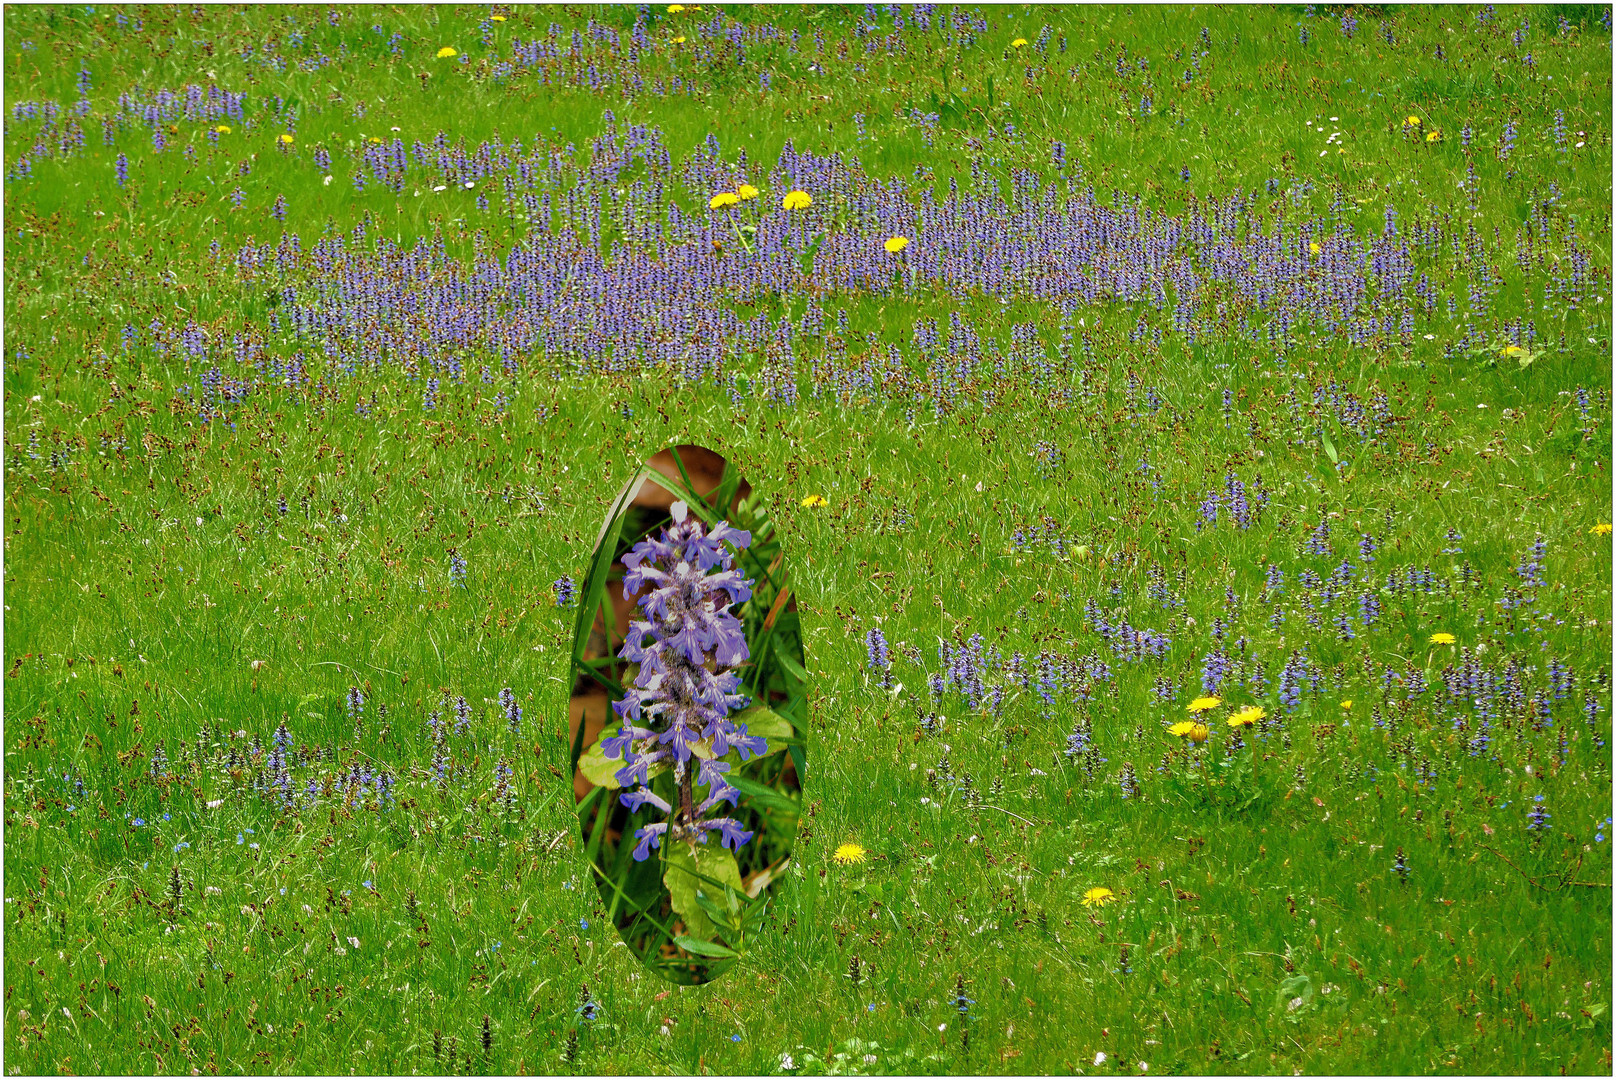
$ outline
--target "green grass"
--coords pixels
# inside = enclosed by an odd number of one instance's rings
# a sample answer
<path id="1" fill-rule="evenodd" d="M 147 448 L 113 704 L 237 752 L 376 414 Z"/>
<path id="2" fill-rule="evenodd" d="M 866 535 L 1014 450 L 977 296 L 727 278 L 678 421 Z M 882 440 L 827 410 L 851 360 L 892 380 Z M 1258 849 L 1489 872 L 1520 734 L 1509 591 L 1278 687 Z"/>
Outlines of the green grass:
<path id="1" fill-rule="evenodd" d="M 625 98 L 491 69 L 557 22 L 561 53 L 592 18 L 627 36 L 635 8 L 516 8 L 484 48 L 476 8 L 281 8 L 128 8 L 10 7 L 5 13 L 8 176 L 5 273 L 5 1060 L 12 1073 L 778 1073 L 785 1053 L 805 1072 L 1537 1073 L 1611 1070 L 1611 537 L 1590 530 L 1610 521 L 1610 34 L 1592 8 L 1361 8 L 1349 41 L 1333 8 L 991 8 L 973 46 L 909 33 L 905 52 L 866 49 L 861 7 L 653 11 L 642 77 L 693 81 L 695 94 Z M 351 186 L 361 138 L 524 141 L 586 166 L 609 107 L 618 124 L 660 128 L 676 170 L 710 133 L 766 176 L 783 148 L 856 156 L 867 175 L 977 191 L 1023 168 L 1050 177 L 1050 140 L 1064 141 L 1076 190 L 1166 218 L 1242 190 L 1274 231 L 1319 217 L 1365 241 L 1396 220 L 1442 223 L 1449 240 L 1414 259 L 1436 296 L 1409 341 L 1352 345 L 1299 323 L 1291 348 L 1258 347 L 1233 332 L 1235 298 L 1207 296 L 1208 332 L 1192 345 L 1150 304 L 1059 305 L 917 288 L 819 297 L 848 369 L 902 355 L 871 389 L 810 397 L 823 336 L 797 335 L 799 406 L 775 410 L 759 396 L 764 358 L 725 358 L 739 392 L 650 372 L 608 374 L 471 352 L 434 412 L 395 365 L 350 376 L 326 368 L 319 345 L 267 330 L 288 284 L 312 296 L 305 272 L 237 272 L 240 246 L 336 232 L 503 255 L 529 225 L 413 171 L 402 194 Z M 722 452 L 765 498 L 796 597 L 806 670 L 807 767 L 793 857 L 743 958 L 708 986 L 675 986 L 640 965 L 609 923 L 572 802 L 566 720 L 576 613 L 554 605 L 553 580 L 583 581 L 614 498 L 655 449 L 688 441 Z M 210 424 L 179 391 L 202 377 L 144 328 L 205 326 L 219 354 L 250 332 L 280 361 L 303 349 L 319 390 L 266 386 Z M 958 313 L 1008 354 L 1013 324 L 1033 323 L 1053 373 L 979 371 L 944 405 L 913 346 L 915 322 Z M 1283 720 L 1231 755 L 1224 708 L 1199 752 L 1164 733 L 1198 692 L 1215 620 L 1268 682 L 1224 693 Z M 1356 585 L 1309 627 L 1300 576 L 1355 559 L 1361 533 L 1377 537 L 1372 580 L 1428 566 L 1439 588 L 1380 597 L 1380 625 L 1339 641 L 1332 619 L 1359 610 Z M 139 122 L 101 141 L 118 96 L 213 82 L 249 96 L 215 146 L 202 123 L 179 119 L 160 155 Z M 955 687 L 933 699 L 939 638 L 962 647 L 974 634 L 1033 674 L 1026 687 L 991 668 L 1003 708 L 971 711 Z M 83 151 L 40 159 L 18 101 L 74 102 L 80 63 L 93 73 Z M 1497 700 L 1490 748 L 1472 756 L 1475 711 L 1442 689 L 1463 648 L 1498 681 L 1519 665 L 1522 701 Z M 317 799 L 285 814 L 252 788 L 283 719 Z M 1271 496 L 1253 528 L 1197 524 L 1197 504 L 1232 473 Z M 1173 639 L 1163 659 L 1121 661 L 1084 613 L 1091 599 L 1108 617 Z M 1054 708 L 1037 693 L 1039 653 L 1104 659 L 1115 677 L 1064 681 Z M 475 712 L 437 781 L 426 717 L 459 695 Z M 718 14 L 785 35 L 734 58 L 695 31 Z M 1282 713 L 1279 670 L 1305 644 L 1322 683 Z M 1369 412 L 1378 393 L 1397 422 L 1375 441 L 1337 420 L 1332 394 Z M 367 763 L 398 778 L 393 801 L 343 797 L 342 776 Z M 1498 606 L 1539 535 L 1544 581 L 1515 612 Z M 726 297 L 739 316 L 804 317 L 801 297 Z M 864 634 L 879 624 L 892 647 L 894 695 L 867 669 Z M 1533 724 L 1553 657 L 1574 670 L 1573 691 Z M 1382 689 L 1387 664 L 1433 686 L 1404 711 Z M 1529 366 L 1498 354 L 1515 319 L 1536 325 Z M 1587 251 L 1588 299 L 1573 305 L 1555 283 Z M 1482 261 L 1502 280 L 1485 314 L 1469 306 Z M 276 96 L 298 108 L 294 143 L 277 151 Z M 526 711 L 517 737 L 494 705 L 508 686 Z M 1334 556 L 1306 555 L 1307 533 L 1328 516 Z M 675 184 L 666 197 L 699 214 L 712 193 Z M 501 760 L 514 767 L 514 810 L 492 791 Z M 1087 725 L 1096 754 L 1065 756 L 1073 725 Z M 259 62 L 271 37 L 292 61 L 283 73 Z M 869 849 L 861 867 L 831 860 L 844 841 Z M 1063 547 L 1014 540 L 1048 521 Z M 933 133 L 909 118 L 956 100 Z M 450 549 L 469 561 L 467 588 L 450 583 Z M 560 198 L 553 227 L 588 235 Z M 1263 598 L 1268 568 L 1285 571 L 1284 592 Z M 1538 794 L 1553 829 L 1526 829 Z M 367 697 L 361 723 L 344 706 L 351 686 Z M 586 37 L 586 62 L 623 65 Z M 1147 59 L 1154 115 L 1139 113 Z"/>

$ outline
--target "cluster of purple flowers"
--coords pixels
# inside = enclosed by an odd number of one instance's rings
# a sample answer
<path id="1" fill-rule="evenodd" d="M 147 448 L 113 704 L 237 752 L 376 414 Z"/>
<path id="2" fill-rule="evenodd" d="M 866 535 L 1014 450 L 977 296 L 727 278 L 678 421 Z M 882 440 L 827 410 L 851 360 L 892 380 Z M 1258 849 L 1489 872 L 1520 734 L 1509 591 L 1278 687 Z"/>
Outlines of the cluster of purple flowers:
<path id="1" fill-rule="evenodd" d="M 730 719 L 730 711 L 748 703 L 734 669 L 751 655 L 739 621 L 728 609 L 751 598 L 752 582 L 732 565 L 734 549 L 750 546 L 751 534 L 721 521 L 709 530 L 679 501 L 671 507 L 672 522 L 658 538 L 639 541 L 625 557 L 624 598 L 630 600 L 650 586 L 635 608 L 641 617 L 631 621 L 619 657 L 640 666 L 632 688 L 612 707 L 622 721 L 620 733 L 601 741 L 605 756 L 625 761 L 615 775 L 621 785 L 639 784 L 620 799 L 632 812 L 649 803 L 669 818 L 637 829 L 634 859 L 642 861 L 663 841 L 705 844 L 711 831 L 719 831 L 722 845 L 736 849 L 752 837 L 734 818 L 708 816 L 722 803 L 736 806 L 740 793 L 723 778 L 730 765 L 720 759 L 736 748 L 743 761 L 766 751 L 766 741 Z M 649 786 L 651 767 L 671 766 L 678 808 L 654 793 Z M 708 788 L 706 799 L 696 802 L 695 785 Z"/>
<path id="2" fill-rule="evenodd" d="M 866 638 L 869 666 L 878 672 L 883 686 L 891 687 L 891 663 L 888 647 L 883 632 L 878 628 L 871 628 L 867 633 Z"/>

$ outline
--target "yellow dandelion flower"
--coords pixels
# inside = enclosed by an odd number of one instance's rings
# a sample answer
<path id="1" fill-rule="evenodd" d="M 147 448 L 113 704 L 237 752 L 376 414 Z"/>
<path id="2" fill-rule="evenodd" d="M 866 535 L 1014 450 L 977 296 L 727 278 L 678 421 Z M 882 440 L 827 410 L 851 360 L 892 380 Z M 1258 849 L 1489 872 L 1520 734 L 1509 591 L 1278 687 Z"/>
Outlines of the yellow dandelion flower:
<path id="1" fill-rule="evenodd" d="M 1601 523 L 1595 525 L 1590 531 L 1592 535 L 1607 536 L 1612 534 L 1613 528 L 1612 524 L 1608 523 Z"/>
<path id="2" fill-rule="evenodd" d="M 1506 347 L 1502 350 L 1501 355 L 1506 358 L 1518 358 L 1530 355 L 1528 350 L 1518 345 L 1511 345 Z"/>
<path id="3" fill-rule="evenodd" d="M 374 144 L 379 144 L 383 141 L 378 137 L 371 136 L 368 141 Z"/>
<path id="4" fill-rule="evenodd" d="M 757 198 L 760 193 L 759 189 L 752 185 L 744 183 L 737 187 L 737 194 L 741 200 L 749 200 Z"/>
<path id="5" fill-rule="evenodd" d="M 782 199 L 782 208 L 788 210 L 807 209 L 812 203 L 812 198 L 808 193 L 798 190 L 793 190 Z"/>
<path id="6" fill-rule="evenodd" d="M 1255 706 L 1248 706 L 1238 712 L 1227 721 L 1229 727 L 1239 727 L 1250 726 L 1267 717 L 1266 711 L 1262 708 Z"/>
<path id="7" fill-rule="evenodd" d="M 827 505 L 827 500 L 823 497 L 817 494 L 810 494 L 803 499 L 801 505 L 805 507 L 815 507 Z"/>
<path id="8" fill-rule="evenodd" d="M 843 866 L 861 864 L 866 861 L 866 849 L 855 843 L 844 843 L 836 849 L 833 855 L 833 860 L 839 865 Z"/>
<path id="9" fill-rule="evenodd" d="M 446 46 L 439 49 L 436 55 L 440 59 L 453 57 L 458 55 L 458 51 L 452 47 Z"/>
<path id="10" fill-rule="evenodd" d="M 722 192 L 712 197 L 709 202 L 710 209 L 716 209 L 737 204 L 740 200 L 739 196 L 735 193 L 727 192 Z"/>
<path id="11" fill-rule="evenodd" d="M 678 3 L 674 3 L 667 6 L 667 12 L 671 14 L 677 14 L 683 12 L 685 9 L 683 5 Z"/>
<path id="12" fill-rule="evenodd" d="M 490 15 L 490 21 L 497 22 L 502 22 L 507 21 L 505 16 L 501 15 Z"/>
<path id="13" fill-rule="evenodd" d="M 1431 635 L 1428 640 L 1430 644 L 1439 645 L 1452 645 L 1456 643 L 1456 639 L 1453 634 L 1446 632 L 1438 632 Z"/>
<path id="14" fill-rule="evenodd" d="M 1214 696 L 1197 697 L 1188 707 L 1188 711 L 1195 713 L 1205 712 L 1215 708 L 1222 703 L 1221 698 Z"/>
<path id="15" fill-rule="evenodd" d="M 1309 242 L 1309 252 L 1315 255 L 1321 253 L 1321 247 L 1319 243 L 1315 242 Z"/>
<path id="16" fill-rule="evenodd" d="M 284 134 L 279 136 L 279 141 L 284 144 L 292 144 L 294 141 L 294 137 L 290 134 Z"/>
<path id="17" fill-rule="evenodd" d="M 1192 743 L 1199 745 L 1205 742 L 1208 738 L 1210 734 L 1210 729 L 1206 724 L 1195 723 L 1188 737 Z"/>
<path id="18" fill-rule="evenodd" d="M 1347 699 L 1340 702 L 1340 707 L 1344 710 L 1350 710 L 1353 705 L 1353 699 Z"/>
<path id="19" fill-rule="evenodd" d="M 687 38 L 683 35 L 679 35 L 672 39 L 673 43 L 678 44 L 682 44 L 686 42 Z"/>
<path id="20" fill-rule="evenodd" d="M 1086 891 L 1083 896 L 1082 903 L 1086 906 L 1101 906 L 1116 899 L 1114 892 L 1107 887 L 1095 887 Z"/>
<path id="21" fill-rule="evenodd" d="M 1018 37 L 1011 42 L 1011 47 L 1019 49 L 1027 45 L 1028 41 L 1027 39 Z"/>
<path id="22" fill-rule="evenodd" d="M 1200 726 L 1195 721 L 1189 720 L 1184 720 L 1171 725 L 1167 730 L 1169 734 L 1176 737 L 1185 738 L 1190 736 L 1196 727 Z"/>
<path id="23" fill-rule="evenodd" d="M 217 133 L 222 134 L 230 134 L 232 129 L 227 125 L 221 125 L 216 126 L 213 130 Z"/>
<path id="24" fill-rule="evenodd" d="M 1442 133 L 1438 130 L 1431 130 L 1425 137 L 1425 141 L 1428 143 L 1440 142 L 1442 138 Z"/>
<path id="25" fill-rule="evenodd" d="M 903 236 L 893 236 L 884 242 L 884 248 L 888 253 L 895 254 L 901 252 L 908 246 L 909 239 Z"/>
<path id="26" fill-rule="evenodd" d="M 1407 116 L 1407 125 L 1416 127 L 1421 125 L 1421 121 L 1419 117 L 1413 115 Z"/>

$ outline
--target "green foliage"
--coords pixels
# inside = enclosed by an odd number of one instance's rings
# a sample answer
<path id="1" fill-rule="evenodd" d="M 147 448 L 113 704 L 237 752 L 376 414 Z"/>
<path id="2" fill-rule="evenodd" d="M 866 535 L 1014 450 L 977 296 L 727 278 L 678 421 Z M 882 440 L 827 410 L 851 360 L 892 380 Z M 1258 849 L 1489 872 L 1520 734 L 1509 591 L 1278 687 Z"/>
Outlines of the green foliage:
<path id="1" fill-rule="evenodd" d="M 213 8 L 12 5 L 5 10 L 5 1062 L 20 1074 L 776 1074 L 966 1073 L 1503 1074 L 1610 1070 L 1610 678 L 1611 491 L 1609 35 L 1600 8 L 1000 7 L 974 40 L 864 28 L 862 6 L 652 12 L 641 75 L 689 91 L 627 98 L 596 26 L 629 31 L 636 8 L 433 8 Z M 767 176 L 782 150 L 857 158 L 867 183 L 911 180 L 916 200 L 1043 185 L 1168 227 L 1202 215 L 1163 259 L 1228 235 L 1208 200 L 1241 191 L 1278 245 L 1311 220 L 1362 245 L 1438 224 L 1443 240 L 1410 255 L 1432 290 L 1413 333 L 1261 344 L 1214 322 L 1189 342 L 1166 306 L 1098 297 L 1066 312 L 1029 291 L 1006 302 L 946 286 L 816 290 L 849 230 L 874 229 L 835 204 L 787 281 L 733 306 L 738 320 L 793 321 L 801 405 L 771 409 L 763 356 L 724 355 L 720 383 L 619 363 L 604 372 L 465 351 L 437 411 L 420 409 L 423 379 L 384 356 L 327 357 L 320 334 L 293 321 L 317 284 L 268 262 L 248 273 L 235 258 L 243 244 L 440 245 L 444 260 L 499 265 L 536 230 L 588 235 L 592 197 L 602 197 L 600 255 L 656 260 L 660 236 L 625 233 L 611 195 L 584 181 L 531 220 L 449 185 L 353 186 L 370 140 L 522 143 L 586 170 L 609 107 L 618 128 L 659 127 L 676 162 L 714 133 L 724 169 Z M 744 616 L 755 659 L 746 690 L 773 714 L 769 756 L 735 781 L 760 832 L 733 864 L 684 873 L 630 856 L 642 816 L 618 815 L 608 769 L 564 722 L 575 683 L 620 695 L 623 671 L 583 652 L 621 551 L 658 522 L 625 506 L 650 451 L 690 440 L 745 465 L 760 587 Z M 1199 685 L 1215 622 L 1246 667 L 1228 700 L 1262 702 L 1280 723 L 1230 755 L 1221 728 L 1196 756 L 1162 733 Z M 229 373 L 236 334 L 269 342 L 259 386 L 210 423 L 181 391 L 205 374 L 145 329 L 197 323 Z M 976 635 L 1033 674 L 992 707 L 928 691 L 938 644 Z M 120 97 L 190 85 L 248 94 L 229 134 L 180 116 L 159 152 L 138 116 L 103 130 Z M 942 410 L 911 344 L 919 320 L 980 326 L 985 365 Z M 1442 695 L 1464 652 L 1496 680 L 1517 661 L 1527 704 L 1501 704 L 1482 749 L 1471 703 Z M 1198 526 L 1197 503 L 1232 472 L 1272 493 L 1257 527 Z M 1041 651 L 1111 663 L 1116 674 L 1045 707 L 1036 681 Z M 1122 663 L 1082 610 L 1092 598 L 1107 617 L 1172 639 L 1162 658 Z M 1355 586 L 1309 624 L 1297 572 L 1346 562 Z M 1364 439 L 1337 419 L 1331 395 L 1366 406 L 1380 393 L 1397 422 L 1385 437 Z M 1278 669 L 1303 647 L 1322 672 L 1296 712 L 1279 713 Z M 85 143 L 38 153 L 42 123 L 12 109 L 59 101 Z M 1047 380 L 994 375 L 1015 326 L 1030 326 Z M 693 29 L 718 17 L 782 31 L 738 54 Z M 267 760 L 284 720 L 301 802 L 279 802 Z M 1343 642 L 1329 621 L 1369 593 L 1385 606 L 1380 625 Z M 1541 728 L 1528 709 L 1556 658 L 1576 673 Z M 495 71 L 554 24 L 558 57 L 541 71 Z M 712 192 L 678 177 L 660 213 L 703 214 Z M 870 672 L 863 637 L 887 634 L 895 691 Z M 1516 572 L 1537 534 L 1548 544 L 1540 589 Z M 1331 559 L 1298 554 L 1321 521 L 1334 528 Z M 1238 320 L 1244 279 L 1203 299 Z M 301 353 L 311 384 L 294 390 L 274 374 Z M 88 114 L 71 117 L 80 66 L 92 73 Z M 1528 834 L 1526 811 L 1542 793 L 1553 828 Z M 509 686 L 525 712 L 514 731 L 494 701 Z M 1433 688 L 1404 714 L 1396 705 L 1414 674 Z M 579 582 L 578 609 L 557 608 L 552 581 Z M 354 780 L 369 768 L 397 781 L 387 796 Z M 962 973 L 975 1000 L 966 1018 L 949 1002 Z M 1081 717 L 1097 752 L 1064 753 Z M 449 549 L 468 560 L 466 588 L 449 582 Z M 574 805 L 574 764 L 600 786 Z M 1372 564 L 1352 550 L 1365 532 L 1381 541 Z M 856 866 L 832 859 L 844 842 L 868 849 Z M 1383 588 L 1411 569 L 1431 587 Z"/>

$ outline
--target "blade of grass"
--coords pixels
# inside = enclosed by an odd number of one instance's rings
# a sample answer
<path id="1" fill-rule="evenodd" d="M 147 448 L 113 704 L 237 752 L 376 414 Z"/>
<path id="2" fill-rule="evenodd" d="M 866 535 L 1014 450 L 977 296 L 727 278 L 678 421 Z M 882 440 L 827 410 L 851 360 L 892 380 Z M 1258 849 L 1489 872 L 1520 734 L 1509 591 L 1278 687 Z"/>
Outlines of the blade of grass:
<path id="1" fill-rule="evenodd" d="M 686 487 L 692 494 L 696 494 L 694 484 L 683 463 L 677 447 L 669 447 L 670 453 L 673 458 Z M 716 515 L 720 513 L 716 505 L 710 505 L 702 496 L 696 495 L 696 501 L 707 513 L 702 515 L 705 519 L 709 514 Z"/>

